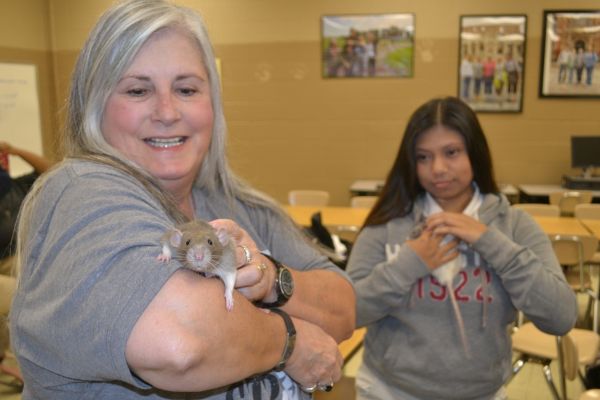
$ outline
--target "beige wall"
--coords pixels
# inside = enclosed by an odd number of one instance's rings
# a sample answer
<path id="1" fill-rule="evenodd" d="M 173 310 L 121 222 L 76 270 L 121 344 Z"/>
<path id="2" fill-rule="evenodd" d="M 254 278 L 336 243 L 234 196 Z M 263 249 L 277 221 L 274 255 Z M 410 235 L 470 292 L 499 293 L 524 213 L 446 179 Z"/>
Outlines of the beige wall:
<path id="1" fill-rule="evenodd" d="M 0 5 L 0 63 L 32 64 L 36 66 L 38 82 L 38 93 L 40 104 L 40 113 L 44 153 L 48 156 L 53 158 L 56 153 L 56 136 L 58 128 L 58 121 L 56 117 L 56 111 L 53 61 L 51 49 L 48 0 L 1 0 Z M 10 136 L 0 131 L 0 139 Z"/>
<path id="2" fill-rule="evenodd" d="M 225 109 L 229 127 L 229 155 L 232 166 L 240 175 L 281 201 L 285 201 L 287 191 L 293 188 L 313 188 L 330 190 L 333 204 L 347 204 L 349 195 L 348 188 L 355 179 L 382 179 L 393 161 L 408 115 L 421 103 L 434 96 L 456 94 L 457 84 L 459 16 L 466 14 L 526 14 L 528 23 L 523 113 L 514 114 L 479 114 L 491 144 L 498 181 L 508 183 L 559 183 L 561 174 L 570 173 L 569 136 L 574 133 L 600 134 L 600 100 L 538 99 L 538 90 L 542 13 L 543 9 L 594 9 L 599 3 L 595 0 L 532 1 L 512 0 L 427 0 L 379 0 L 375 2 L 359 0 L 179 0 L 178 3 L 198 9 L 204 15 L 222 66 Z M 408 79 L 326 80 L 320 77 L 320 18 L 323 14 L 411 12 L 416 14 L 415 76 Z M 51 46 L 54 55 L 55 103 L 60 104 L 66 95 L 69 75 L 78 51 L 96 18 L 111 2 L 107 0 L 46 0 L 49 5 Z M 31 44 L 18 42 L 17 48 Z M 0 62 L 4 54 L 0 47 Z M 39 0 L 40 8 L 46 2 Z"/>

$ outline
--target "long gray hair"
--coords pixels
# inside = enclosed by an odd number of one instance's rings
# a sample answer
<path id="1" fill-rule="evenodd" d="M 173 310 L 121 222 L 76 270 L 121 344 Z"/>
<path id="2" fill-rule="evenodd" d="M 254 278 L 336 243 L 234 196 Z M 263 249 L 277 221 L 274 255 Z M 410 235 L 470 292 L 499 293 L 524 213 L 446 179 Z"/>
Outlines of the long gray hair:
<path id="1" fill-rule="evenodd" d="M 202 61 L 208 75 L 214 117 L 211 143 L 202 163 L 196 182 L 207 196 L 224 197 L 233 208 L 236 198 L 249 205 L 266 207 L 285 218 L 284 213 L 271 198 L 253 189 L 236 176 L 230 169 L 225 156 L 226 126 L 222 104 L 220 80 L 211 43 L 201 16 L 194 10 L 176 5 L 164 0 L 124 0 L 112 7 L 103 14 L 90 34 L 78 58 L 72 77 L 70 94 L 67 106 L 66 126 L 62 133 L 65 157 L 85 159 L 113 166 L 137 178 L 144 186 L 162 205 L 175 223 L 187 220 L 169 194 L 161 188 L 153 177 L 114 148 L 105 140 L 101 127 L 106 102 L 122 76 L 133 61 L 139 50 L 154 33 L 164 28 L 176 28 L 187 33 L 196 40 L 202 56 Z M 37 194 L 45 181 L 44 175 L 35 184 L 22 209 L 18 230 L 18 255 L 22 255 L 21 248 L 26 237 L 30 218 Z"/>

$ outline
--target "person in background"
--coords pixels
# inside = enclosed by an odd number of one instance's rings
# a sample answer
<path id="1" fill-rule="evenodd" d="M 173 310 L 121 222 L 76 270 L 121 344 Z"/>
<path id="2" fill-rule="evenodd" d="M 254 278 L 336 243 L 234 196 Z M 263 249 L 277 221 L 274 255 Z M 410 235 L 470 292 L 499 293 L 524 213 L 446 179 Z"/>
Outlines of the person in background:
<path id="1" fill-rule="evenodd" d="M 483 76 L 484 88 L 485 100 L 491 100 L 493 93 L 494 74 L 496 65 L 494 61 L 489 55 L 483 64 Z"/>
<path id="2" fill-rule="evenodd" d="M 470 97 L 470 90 L 471 82 L 473 78 L 474 74 L 473 65 L 471 61 L 472 57 L 465 55 L 461 62 L 460 71 L 461 80 L 462 86 L 462 98 L 466 101 L 468 101 Z"/>
<path id="3" fill-rule="evenodd" d="M 0 373 L 9 375 L 16 380 L 17 385 L 22 385 L 22 376 L 17 366 L 12 366 L 5 362 L 9 348 L 9 337 L 6 319 L 10 309 L 10 305 L 15 288 L 15 278 L 11 276 L 14 266 L 14 256 L 15 244 L 14 235 L 18 213 L 24 198 L 37 178 L 51 167 L 52 163 L 49 159 L 24 149 L 12 145 L 5 141 L 0 141 L 0 290 Z M 30 165 L 34 169 L 31 173 L 13 178 L 9 173 L 9 155 L 17 156 Z"/>
<path id="4" fill-rule="evenodd" d="M 573 63 L 573 59 L 574 55 L 573 50 L 571 46 L 566 44 L 562 47 L 557 59 L 557 63 L 559 67 L 558 78 L 558 83 L 566 83 L 568 74 L 571 67 Z M 571 78 L 568 82 L 570 83 Z"/>
<path id="5" fill-rule="evenodd" d="M 577 84 L 581 84 L 582 79 L 583 75 L 584 65 L 585 67 L 584 60 L 584 48 L 581 46 L 577 46 L 576 49 L 574 57 L 574 68 L 576 73 L 577 83 Z"/>
<path id="6" fill-rule="evenodd" d="M 574 292 L 566 281 L 546 235 L 527 213 L 511 207 L 495 182 L 491 157 L 485 136 L 475 113 L 462 101 L 453 97 L 433 99 L 420 106 L 409 119 L 398 153 L 378 201 L 370 212 L 353 248 L 346 270 L 354 281 L 357 297 L 357 326 L 367 326 L 363 361 L 356 378 L 357 400 L 418 399 L 507 399 L 503 386 L 511 374 L 511 342 L 509 330 L 519 310 L 545 333 L 562 336 L 573 327 L 577 316 L 577 305 Z M 463 331 L 467 346 L 462 339 L 457 314 L 452 310 L 451 293 L 455 297 L 464 324 Z M 450 266 L 456 268 L 447 287 L 439 281 Z"/>
<path id="7" fill-rule="evenodd" d="M 474 92 L 475 100 L 479 100 L 480 97 L 483 78 L 483 65 L 480 57 L 475 57 L 472 65 L 473 65 Z"/>
<path id="8" fill-rule="evenodd" d="M 14 146 L 5 141 L 0 141 L 0 185 L 0 273 L 7 275 L 11 273 L 14 252 L 15 248 L 15 243 L 13 239 L 17 217 L 21 204 L 34 182 L 40 175 L 51 167 L 52 162 L 43 156 L 39 155 L 27 150 Z M 8 156 L 11 155 L 18 157 L 30 165 L 34 170 L 30 173 L 16 177 L 11 177 L 9 173 Z"/>
<path id="9" fill-rule="evenodd" d="M 507 73 L 505 67 L 505 62 L 503 57 L 498 57 L 495 65 L 493 83 L 495 91 L 496 97 L 496 102 L 502 102 L 503 98 L 503 92 L 505 87 L 507 83 Z"/>
<path id="10" fill-rule="evenodd" d="M 521 72 L 519 63 L 514 59 L 512 54 L 508 53 L 506 57 L 506 61 L 504 67 L 506 72 L 507 90 L 507 101 L 513 102 L 517 100 L 517 88 L 519 83 Z"/>
<path id="11" fill-rule="evenodd" d="M 594 69 L 598 61 L 598 56 L 591 45 L 590 46 L 587 51 L 584 52 L 583 57 L 583 64 L 585 68 L 586 72 L 586 85 L 592 85 L 592 80 L 594 72 Z"/>
<path id="12" fill-rule="evenodd" d="M 355 297 L 350 279 L 309 243 L 275 202 L 241 181 L 229 168 L 225 156 L 225 123 L 215 57 L 202 20 L 195 11 L 161 0 L 130 0 L 115 4 L 103 14 L 83 47 L 74 68 L 65 133 L 65 160 L 38 180 L 24 203 L 18 226 L 18 284 L 10 314 L 11 340 L 25 380 L 23 400 L 118 399 L 310 399 L 314 390 L 330 390 L 341 375 L 342 358 L 336 343 L 352 335 L 355 323 Z M 226 308 L 223 283 L 187 269 L 176 258 L 161 263 L 161 237 L 178 223 L 195 219 L 207 220 L 233 243 L 229 255 L 237 270 L 232 310 Z M 215 246 L 210 238 L 203 243 Z"/>

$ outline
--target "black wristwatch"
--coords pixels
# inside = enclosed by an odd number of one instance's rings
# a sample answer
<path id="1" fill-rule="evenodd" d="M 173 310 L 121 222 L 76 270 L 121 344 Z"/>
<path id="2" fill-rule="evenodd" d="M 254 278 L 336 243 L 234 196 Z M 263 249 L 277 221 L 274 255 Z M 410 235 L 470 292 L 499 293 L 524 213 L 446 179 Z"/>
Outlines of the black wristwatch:
<path id="1" fill-rule="evenodd" d="M 296 331 L 293 322 L 288 314 L 282 310 L 277 308 L 274 308 L 270 311 L 281 316 L 285 323 L 287 333 L 285 345 L 281 357 L 279 361 L 276 365 L 274 369 L 276 371 L 280 371 L 284 369 L 294 349 L 295 345 L 296 335 Z"/>
<path id="2" fill-rule="evenodd" d="M 261 301 L 255 302 L 255 305 L 262 308 L 270 308 L 279 307 L 285 304 L 289 300 L 293 293 L 294 289 L 294 284 L 292 275 L 289 269 L 269 255 L 261 253 L 266 257 L 275 265 L 276 269 L 275 289 L 277 294 L 277 299 L 272 303 L 266 303 Z"/>

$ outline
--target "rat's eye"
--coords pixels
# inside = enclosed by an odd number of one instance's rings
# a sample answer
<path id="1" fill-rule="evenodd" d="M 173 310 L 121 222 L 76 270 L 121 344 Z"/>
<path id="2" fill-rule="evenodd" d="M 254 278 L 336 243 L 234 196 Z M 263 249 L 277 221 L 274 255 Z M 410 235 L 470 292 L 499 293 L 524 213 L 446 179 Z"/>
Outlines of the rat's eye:
<path id="1" fill-rule="evenodd" d="M 185 242 L 186 246 L 189 246 L 191 242 L 191 239 L 189 239 Z"/>
<path id="2" fill-rule="evenodd" d="M 211 247 L 213 245 L 213 241 L 210 239 L 208 239 L 207 242 Z"/>

